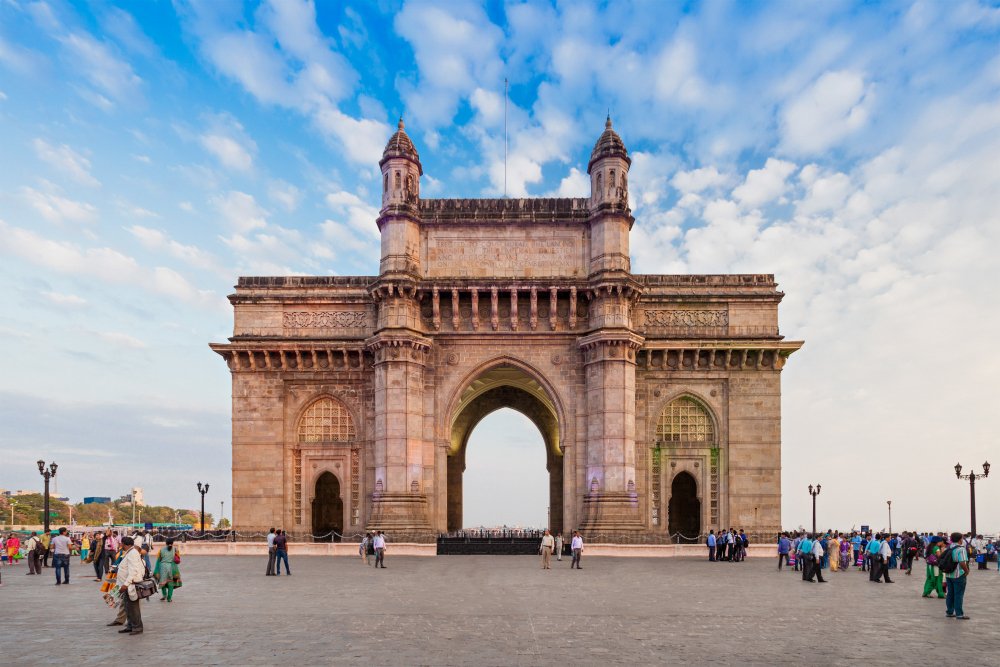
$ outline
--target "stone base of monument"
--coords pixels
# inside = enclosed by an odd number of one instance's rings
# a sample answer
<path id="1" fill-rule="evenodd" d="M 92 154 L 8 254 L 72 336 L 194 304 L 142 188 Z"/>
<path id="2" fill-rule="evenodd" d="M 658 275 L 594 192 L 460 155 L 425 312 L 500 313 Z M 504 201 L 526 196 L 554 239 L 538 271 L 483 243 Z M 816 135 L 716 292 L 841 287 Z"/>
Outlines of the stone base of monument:
<path id="1" fill-rule="evenodd" d="M 603 557 L 673 558 L 677 557 L 700 558 L 708 562 L 707 547 L 700 544 L 628 544 L 586 543 L 584 551 L 584 558 Z M 266 557 L 267 549 L 265 542 L 211 542 L 197 543 L 190 542 L 180 545 L 181 552 L 186 556 L 210 555 L 257 556 Z M 305 556 L 350 557 L 359 558 L 357 543 L 344 542 L 340 543 L 291 543 L 289 547 L 290 557 Z M 438 556 L 438 545 L 434 543 L 388 542 L 387 558 L 406 556 Z M 759 544 L 748 547 L 748 558 L 776 558 L 776 546 L 771 544 Z M 515 552 L 524 554 L 523 548 Z"/>

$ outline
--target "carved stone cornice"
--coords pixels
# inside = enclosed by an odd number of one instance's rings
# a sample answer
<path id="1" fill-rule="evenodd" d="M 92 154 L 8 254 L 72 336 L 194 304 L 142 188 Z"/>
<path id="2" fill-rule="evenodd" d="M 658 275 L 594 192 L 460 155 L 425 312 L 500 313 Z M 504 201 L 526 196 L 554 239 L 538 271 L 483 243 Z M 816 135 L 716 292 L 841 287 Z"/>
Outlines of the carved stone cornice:
<path id="1" fill-rule="evenodd" d="M 401 276 L 393 278 L 387 277 L 381 278 L 377 281 L 369 286 L 369 292 L 376 303 L 380 302 L 393 297 L 403 297 L 413 299 L 417 297 L 418 291 L 418 285 L 417 281 L 409 276 Z"/>
<path id="2" fill-rule="evenodd" d="M 235 342 L 230 344 L 210 344 L 210 348 L 225 359 L 232 372 L 275 372 L 308 371 L 340 372 L 365 369 L 366 365 L 365 351 L 359 342 L 345 345 L 334 345 L 312 344 L 305 342 L 256 340 Z"/>
<path id="3" fill-rule="evenodd" d="M 691 371 L 782 370 L 790 355 L 802 347 L 804 341 L 756 340 L 706 340 L 686 341 L 649 341 L 637 355 L 637 364 L 640 369 L 655 371 Z"/>

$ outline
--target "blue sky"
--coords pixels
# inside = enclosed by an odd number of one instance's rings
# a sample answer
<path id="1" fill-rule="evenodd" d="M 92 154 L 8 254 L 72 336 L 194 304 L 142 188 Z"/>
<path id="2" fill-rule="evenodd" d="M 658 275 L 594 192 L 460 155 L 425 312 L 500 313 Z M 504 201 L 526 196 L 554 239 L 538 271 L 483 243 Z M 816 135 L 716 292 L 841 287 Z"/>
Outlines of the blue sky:
<path id="1" fill-rule="evenodd" d="M 790 527 L 808 521 L 808 483 L 823 483 L 820 521 L 844 527 L 881 521 L 887 499 L 894 499 L 894 526 L 966 527 L 967 491 L 949 473 L 956 460 L 976 466 L 996 451 L 1000 363 L 992 352 L 1000 317 L 995 289 L 1000 237 L 1000 10 L 995 2 L 777 3 L 506 3 L 412 2 L 247 4 L 216 2 L 75 3 L 0 1 L 0 341 L 7 353 L 0 379 L 0 487 L 37 486 L 36 458 L 59 460 L 62 491 L 74 497 L 120 493 L 139 483 L 151 502 L 195 505 L 194 481 L 209 480 L 229 505 L 229 373 L 205 343 L 224 340 L 232 326 L 226 295 L 239 274 L 373 274 L 377 269 L 378 155 L 401 114 L 422 156 L 424 196 L 497 196 L 503 189 L 503 80 L 510 79 L 508 191 L 515 196 L 577 196 L 587 192 L 586 160 L 608 110 L 632 154 L 633 269 L 648 273 L 774 272 L 783 288 L 782 331 L 808 342 L 784 370 L 784 521 Z M 478 428 L 469 457 L 472 475 L 510 459 L 497 429 Z M 980 527 L 1000 530 L 1000 482 L 981 484 Z M 505 523 L 541 520 L 537 499 L 503 507 Z M 532 430 L 510 415 L 505 423 L 530 440 Z M 524 485 L 544 489 L 544 469 Z M 941 492 L 944 503 L 927 499 L 929 487 Z"/>

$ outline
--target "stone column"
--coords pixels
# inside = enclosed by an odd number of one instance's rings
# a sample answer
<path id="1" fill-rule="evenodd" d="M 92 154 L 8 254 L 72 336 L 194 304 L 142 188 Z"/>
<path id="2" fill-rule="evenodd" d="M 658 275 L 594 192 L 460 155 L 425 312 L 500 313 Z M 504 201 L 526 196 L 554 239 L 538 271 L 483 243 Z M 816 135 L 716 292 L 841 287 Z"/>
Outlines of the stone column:
<path id="1" fill-rule="evenodd" d="M 644 529 L 636 490 L 635 415 L 635 353 L 642 346 L 643 338 L 629 331 L 599 331 L 581 339 L 580 344 L 585 353 L 587 422 L 586 443 L 586 475 L 582 525 L 586 531 L 596 533 L 626 534 Z"/>
<path id="2" fill-rule="evenodd" d="M 431 531 L 426 491 L 424 487 L 424 423 L 423 406 L 424 370 L 430 342 L 419 337 L 378 334 L 367 343 L 374 355 L 374 451 L 375 477 L 369 528 L 390 531 L 396 540 L 425 538 Z"/>

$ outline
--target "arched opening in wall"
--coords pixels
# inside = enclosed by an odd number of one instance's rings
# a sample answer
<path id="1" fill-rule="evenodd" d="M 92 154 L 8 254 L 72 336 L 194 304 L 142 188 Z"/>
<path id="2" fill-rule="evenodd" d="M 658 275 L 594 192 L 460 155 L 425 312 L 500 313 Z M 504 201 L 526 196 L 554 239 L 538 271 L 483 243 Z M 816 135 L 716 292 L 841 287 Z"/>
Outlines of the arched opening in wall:
<path id="1" fill-rule="evenodd" d="M 539 380 L 517 366 L 504 364 L 482 373 L 462 391 L 451 421 L 451 446 L 448 454 L 447 483 L 447 529 L 452 532 L 468 528 L 514 526 L 563 530 L 563 456 L 560 446 L 558 412 L 552 399 Z"/>
<path id="2" fill-rule="evenodd" d="M 336 476 L 327 471 L 322 473 L 316 481 L 314 498 L 312 502 L 312 531 L 316 541 L 325 542 L 340 541 L 340 537 L 343 533 L 343 500 L 341 496 L 341 485 Z"/>
<path id="3" fill-rule="evenodd" d="M 519 527 L 542 528 L 548 526 L 549 484 L 545 445 L 539 430 L 525 415 L 508 408 L 502 408 L 483 418 L 474 428 L 467 444 L 463 482 L 463 528 Z"/>
<path id="4" fill-rule="evenodd" d="M 701 504 L 697 494 L 697 484 L 693 476 L 687 472 L 680 472 L 674 478 L 671 484 L 671 494 L 668 511 L 669 521 L 668 531 L 672 535 L 678 535 L 682 541 L 698 540 L 701 532 Z"/>

